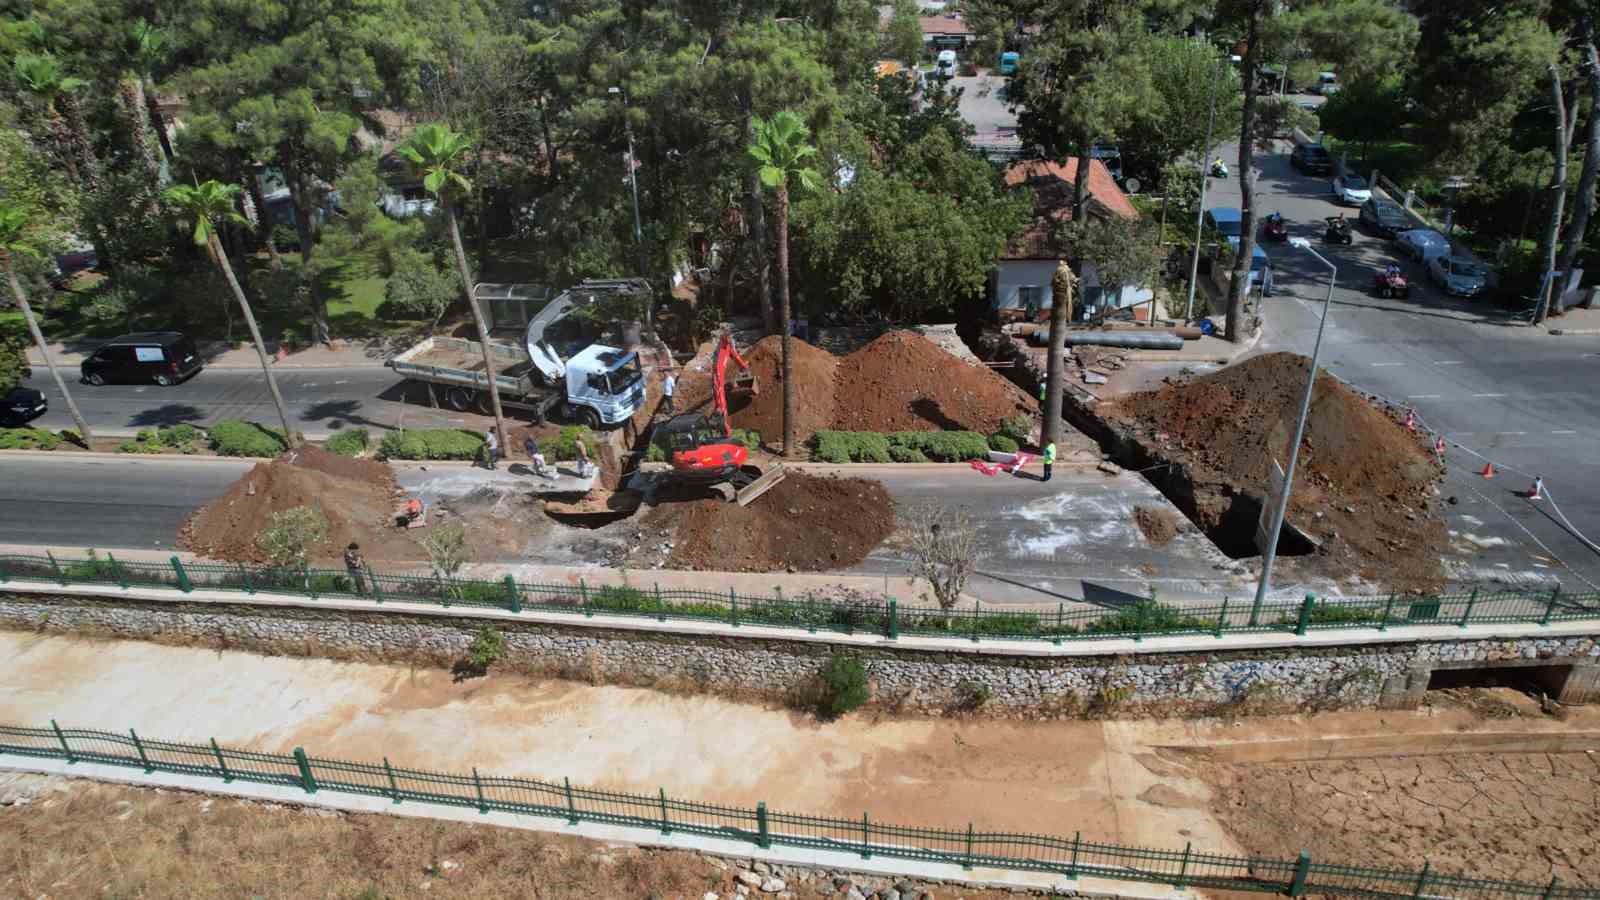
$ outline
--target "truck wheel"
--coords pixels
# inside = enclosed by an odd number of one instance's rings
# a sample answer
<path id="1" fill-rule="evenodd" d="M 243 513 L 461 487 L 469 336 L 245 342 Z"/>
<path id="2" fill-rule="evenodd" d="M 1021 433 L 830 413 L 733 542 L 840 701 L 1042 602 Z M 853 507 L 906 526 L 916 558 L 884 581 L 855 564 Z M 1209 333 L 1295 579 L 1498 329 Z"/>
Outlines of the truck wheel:
<path id="1" fill-rule="evenodd" d="M 585 407 L 579 407 L 576 411 L 575 418 L 576 422 L 592 431 L 599 431 L 601 424 L 599 414 L 591 408 Z"/>
<path id="2" fill-rule="evenodd" d="M 445 396 L 446 404 L 452 409 L 458 412 L 466 412 L 473 409 L 477 401 L 476 395 L 477 391 L 468 388 L 458 387 L 453 387 L 448 389 Z"/>
<path id="3" fill-rule="evenodd" d="M 487 416 L 492 416 L 494 411 L 494 406 L 493 399 L 487 391 L 480 391 L 475 398 L 475 407 L 478 412 Z"/>

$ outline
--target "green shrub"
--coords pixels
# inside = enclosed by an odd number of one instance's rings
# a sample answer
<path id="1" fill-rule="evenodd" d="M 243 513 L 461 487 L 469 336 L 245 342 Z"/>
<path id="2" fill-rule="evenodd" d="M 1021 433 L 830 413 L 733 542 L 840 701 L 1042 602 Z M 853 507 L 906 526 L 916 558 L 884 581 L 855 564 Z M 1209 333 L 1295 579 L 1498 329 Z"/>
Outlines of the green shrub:
<path id="1" fill-rule="evenodd" d="M 1307 618 L 1308 624 L 1359 623 L 1377 621 L 1381 616 L 1381 610 L 1362 606 L 1330 605 L 1324 602 L 1314 602 Z M 1276 624 L 1298 625 L 1299 620 L 1299 611 L 1282 613 Z"/>
<path id="2" fill-rule="evenodd" d="M 1017 441 L 1008 435 L 1001 433 L 997 433 L 990 436 L 988 440 L 988 445 L 991 450 L 1007 453 L 1016 453 L 1019 449 L 1019 445 Z"/>
<path id="3" fill-rule="evenodd" d="M 157 429 L 140 429 L 133 440 L 123 442 L 118 448 L 118 453 L 159 454 L 168 449 L 174 449 L 186 454 L 197 452 L 194 443 L 202 434 L 200 430 L 187 423 L 174 426 L 164 426 Z"/>
<path id="4" fill-rule="evenodd" d="M 761 445 L 762 437 L 760 433 L 749 429 L 735 428 L 732 432 L 732 440 L 743 445 L 748 451 L 757 451 Z"/>
<path id="5" fill-rule="evenodd" d="M 893 445 L 889 449 L 889 456 L 893 462 L 902 463 L 925 463 L 930 462 L 929 458 L 919 450 L 903 446 Z"/>
<path id="6" fill-rule="evenodd" d="M 472 460 L 480 457 L 485 439 L 482 434 L 464 429 L 413 429 L 402 432 L 390 432 L 385 434 L 379 446 L 379 455 L 387 459 L 420 460 Z"/>
<path id="7" fill-rule="evenodd" d="M 145 454 L 161 454 L 164 448 L 157 440 L 145 440 L 141 437 L 134 440 L 124 442 L 118 446 L 118 452 L 122 453 Z"/>
<path id="8" fill-rule="evenodd" d="M 575 425 L 562 426 L 555 439 L 542 441 L 541 446 L 548 460 L 553 461 L 569 461 L 577 458 L 576 445 L 578 438 L 582 438 L 592 457 L 597 451 L 597 444 L 592 433 L 586 427 Z"/>
<path id="9" fill-rule="evenodd" d="M 61 443 L 62 438 L 43 428 L 0 428 L 0 449 L 43 450 L 53 450 Z"/>
<path id="10" fill-rule="evenodd" d="M 667 461 L 667 455 L 665 450 L 659 443 L 653 442 L 647 447 L 644 458 L 644 462 L 663 462 Z"/>
<path id="11" fill-rule="evenodd" d="M 326 442 L 325 449 L 334 454 L 349 457 L 361 456 L 367 449 L 370 442 L 369 432 L 364 428 L 340 430 Z"/>
<path id="12" fill-rule="evenodd" d="M 183 450 L 185 452 L 192 452 L 192 443 L 202 436 L 201 430 L 187 423 L 159 428 L 157 435 L 159 441 L 165 446 Z"/>
<path id="13" fill-rule="evenodd" d="M 101 559 L 93 548 L 87 550 L 88 560 L 70 564 L 63 569 L 63 578 L 69 582 L 113 582 L 121 580 L 115 563 L 109 558 Z"/>
<path id="14" fill-rule="evenodd" d="M 889 440 L 884 434 L 870 432 L 857 432 L 822 430 L 817 433 L 813 440 L 814 446 L 811 458 L 817 461 L 841 464 L 852 462 L 888 463 L 892 461 L 889 455 Z"/>
<path id="15" fill-rule="evenodd" d="M 490 626 L 482 626 L 478 630 L 468 649 L 469 660 L 474 668 L 480 672 L 486 671 L 488 667 L 500 659 L 503 653 L 505 644 L 504 636 L 497 630 Z"/>
<path id="16" fill-rule="evenodd" d="M 272 429 L 258 423 L 236 420 L 224 420 L 213 425 L 209 430 L 211 448 L 220 456 L 251 457 L 274 457 L 287 450 L 287 442 L 281 429 Z"/>
<path id="17" fill-rule="evenodd" d="M 958 462 L 974 459 L 987 459 L 989 447 L 987 439 L 977 432 L 965 431 L 945 431 L 931 432 L 913 431 L 892 433 L 886 437 L 890 444 L 918 450 L 931 459 L 944 462 Z"/>
<path id="18" fill-rule="evenodd" d="M 831 657 L 819 674 L 822 686 L 822 695 L 820 699 L 820 711 L 826 718 L 837 718 L 859 707 L 869 699 L 868 682 L 864 664 L 855 657 L 836 654 Z"/>
<path id="19" fill-rule="evenodd" d="M 1163 605 L 1151 600 L 1143 600 L 1125 607 L 1110 615 L 1083 626 L 1082 632 L 1111 634 L 1188 631 L 1211 631 L 1215 626 L 1215 620 L 1202 619 L 1186 614 L 1181 608 Z"/>
<path id="20" fill-rule="evenodd" d="M 1003 420 L 998 430 L 999 434 L 1007 436 L 1020 445 L 1027 442 L 1032 431 L 1033 421 L 1030 416 L 1020 413 Z"/>

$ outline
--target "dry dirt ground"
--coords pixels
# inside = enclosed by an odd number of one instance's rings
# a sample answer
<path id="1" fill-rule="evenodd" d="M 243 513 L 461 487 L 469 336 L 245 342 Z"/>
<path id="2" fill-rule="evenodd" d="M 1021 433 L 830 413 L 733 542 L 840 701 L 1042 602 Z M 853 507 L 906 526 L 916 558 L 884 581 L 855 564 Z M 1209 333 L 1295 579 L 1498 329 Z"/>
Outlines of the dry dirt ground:
<path id="1" fill-rule="evenodd" d="M 682 851 L 655 851 L 511 829 L 294 807 L 248 800 L 32 775 L 0 773 L 0 798 L 28 797 L 27 803 L 0 806 L 0 896 L 36 898 L 338 898 L 348 900 L 425 897 L 527 898 L 534 900 L 644 900 L 648 897 L 700 900 L 707 891 L 734 897 L 733 866 Z M 938 899 L 995 900 L 1009 893 L 933 890 Z"/>

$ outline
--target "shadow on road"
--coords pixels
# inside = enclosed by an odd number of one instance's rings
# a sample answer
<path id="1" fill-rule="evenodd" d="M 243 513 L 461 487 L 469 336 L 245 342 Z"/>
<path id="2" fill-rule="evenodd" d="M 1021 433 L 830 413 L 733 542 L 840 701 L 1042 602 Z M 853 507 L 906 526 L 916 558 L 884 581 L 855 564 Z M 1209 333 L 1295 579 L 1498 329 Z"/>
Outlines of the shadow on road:
<path id="1" fill-rule="evenodd" d="M 1148 598 L 1117 589 L 1098 584 L 1084 579 L 1082 585 L 1085 602 L 1111 609 L 1119 609 L 1145 602 Z"/>
<path id="2" fill-rule="evenodd" d="M 130 418 L 130 425 L 134 427 L 158 427 L 197 422 L 205 418 L 205 414 L 194 406 L 182 403 L 174 403 L 141 411 Z"/>

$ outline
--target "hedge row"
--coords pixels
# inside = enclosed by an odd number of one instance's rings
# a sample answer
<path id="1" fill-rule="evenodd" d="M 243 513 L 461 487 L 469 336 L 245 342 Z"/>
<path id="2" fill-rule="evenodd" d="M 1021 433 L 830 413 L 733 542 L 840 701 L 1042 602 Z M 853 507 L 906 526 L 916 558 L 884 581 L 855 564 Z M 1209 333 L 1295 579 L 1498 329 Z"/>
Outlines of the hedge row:
<path id="1" fill-rule="evenodd" d="M 324 448 L 333 454 L 349 457 L 356 457 L 362 455 L 370 445 L 370 435 L 366 428 L 356 428 L 341 430 L 326 441 Z"/>
<path id="2" fill-rule="evenodd" d="M 397 431 L 386 433 L 379 445 L 379 454 L 386 459 L 418 460 L 472 460 L 480 457 L 485 440 L 483 433 L 461 429 L 412 429 L 401 432 Z"/>
<path id="3" fill-rule="evenodd" d="M 0 450 L 53 450 L 61 443 L 62 438 L 48 429 L 21 427 L 19 428 L 0 428 Z"/>
<path id="4" fill-rule="evenodd" d="M 118 451 L 123 453 L 160 454 L 169 449 L 185 454 L 191 454 L 197 452 L 196 442 L 204 436 L 204 431 L 189 424 L 183 423 L 172 426 L 163 426 L 156 429 L 140 429 L 135 438 L 120 445 Z"/>
<path id="5" fill-rule="evenodd" d="M 236 420 L 224 420 L 216 423 L 207 430 L 212 450 L 222 456 L 247 457 L 276 457 L 289 448 L 282 429 L 270 428 L 260 423 Z"/>
<path id="6" fill-rule="evenodd" d="M 815 461 L 839 464 L 851 462 L 885 463 L 894 462 L 955 462 L 987 458 L 990 447 L 989 440 L 979 433 L 968 431 L 906 432 L 884 433 L 822 430 L 813 439 L 811 457 Z"/>

